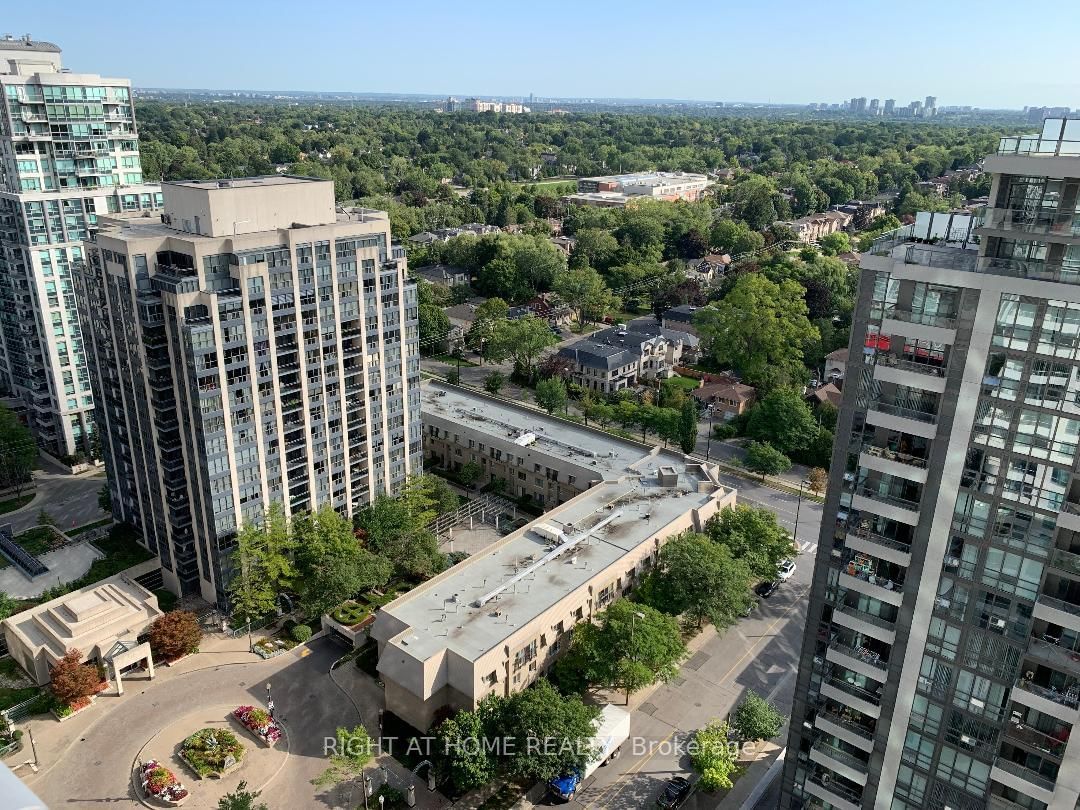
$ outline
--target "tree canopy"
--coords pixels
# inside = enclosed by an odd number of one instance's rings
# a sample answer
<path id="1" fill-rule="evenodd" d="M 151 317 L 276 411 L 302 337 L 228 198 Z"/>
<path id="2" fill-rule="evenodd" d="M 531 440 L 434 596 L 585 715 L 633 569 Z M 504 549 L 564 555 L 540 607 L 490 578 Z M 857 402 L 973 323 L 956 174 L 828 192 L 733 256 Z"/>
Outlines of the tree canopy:
<path id="1" fill-rule="evenodd" d="M 796 551 L 791 535 L 777 521 L 776 514 L 768 509 L 739 504 L 733 507 L 726 507 L 706 523 L 706 534 L 714 543 L 727 548 L 733 558 L 747 565 L 752 576 L 761 579 L 774 579 L 780 563 L 794 555 Z"/>

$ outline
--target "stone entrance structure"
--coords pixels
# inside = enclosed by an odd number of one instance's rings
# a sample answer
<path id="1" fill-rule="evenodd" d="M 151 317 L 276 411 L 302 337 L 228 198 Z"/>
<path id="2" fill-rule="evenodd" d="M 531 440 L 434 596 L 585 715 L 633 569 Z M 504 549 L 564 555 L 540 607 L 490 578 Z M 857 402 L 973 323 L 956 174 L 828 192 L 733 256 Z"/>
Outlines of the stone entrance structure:
<path id="1" fill-rule="evenodd" d="M 146 643 L 140 643 L 136 640 L 119 640 L 104 654 L 103 659 L 111 669 L 118 696 L 123 694 L 122 671 L 133 664 L 142 664 L 146 669 L 150 680 L 154 679 L 154 669 L 150 645 Z"/>

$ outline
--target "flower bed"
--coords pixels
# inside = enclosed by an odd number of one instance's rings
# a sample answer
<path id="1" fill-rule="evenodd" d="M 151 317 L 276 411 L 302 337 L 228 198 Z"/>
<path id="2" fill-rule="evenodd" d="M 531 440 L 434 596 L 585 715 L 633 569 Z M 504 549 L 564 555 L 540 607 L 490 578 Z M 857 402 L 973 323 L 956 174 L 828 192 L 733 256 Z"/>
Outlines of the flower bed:
<path id="1" fill-rule="evenodd" d="M 371 607 L 367 605 L 362 605 L 354 600 L 347 600 L 331 613 L 331 617 L 337 622 L 347 627 L 351 627 L 359 623 L 368 617 L 371 613 Z"/>
<path id="2" fill-rule="evenodd" d="M 296 646 L 297 642 L 289 636 L 280 634 L 274 637 L 262 639 L 257 642 L 253 645 L 254 652 L 263 658 L 268 659 L 292 649 Z"/>
<path id="3" fill-rule="evenodd" d="M 200 779 L 211 776 L 220 777 L 236 768 L 240 763 L 244 754 L 244 747 L 233 733 L 225 729 L 204 728 L 192 734 L 182 742 L 180 756 L 192 769 Z"/>
<path id="4" fill-rule="evenodd" d="M 166 804 L 176 806 L 182 804 L 187 798 L 189 793 L 179 781 L 171 770 L 154 760 L 142 764 L 139 773 L 141 786 L 143 793 Z"/>
<path id="5" fill-rule="evenodd" d="M 278 723 L 271 717 L 267 711 L 247 705 L 237 707 L 233 712 L 233 716 L 246 728 L 270 748 L 282 737 L 282 732 Z"/>

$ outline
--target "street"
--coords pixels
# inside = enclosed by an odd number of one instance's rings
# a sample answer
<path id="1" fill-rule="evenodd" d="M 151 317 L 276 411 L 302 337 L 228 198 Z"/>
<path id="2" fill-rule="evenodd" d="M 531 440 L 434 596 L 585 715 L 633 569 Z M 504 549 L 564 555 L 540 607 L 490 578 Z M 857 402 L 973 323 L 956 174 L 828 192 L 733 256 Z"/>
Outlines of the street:
<path id="1" fill-rule="evenodd" d="M 593 781 L 580 792 L 573 805 L 597 810 L 650 807 L 667 779 L 676 775 L 690 776 L 689 758 L 682 752 L 691 733 L 711 720 L 725 718 L 748 688 L 771 700 L 785 715 L 790 711 L 806 617 L 806 595 L 811 579 L 821 515 L 820 505 L 804 500 L 799 517 L 799 542 L 802 549 L 794 576 L 750 615 L 720 636 L 713 636 L 684 663 L 679 678 L 661 686 L 632 712 L 630 740 L 617 760 L 598 771 Z M 770 508 L 790 531 L 794 526 L 797 498 L 741 479 L 725 476 L 726 482 L 739 488 L 739 501 Z M 714 808 L 716 798 L 695 792 L 684 806 L 690 810 Z M 771 791 L 760 801 L 764 802 L 773 795 Z"/>

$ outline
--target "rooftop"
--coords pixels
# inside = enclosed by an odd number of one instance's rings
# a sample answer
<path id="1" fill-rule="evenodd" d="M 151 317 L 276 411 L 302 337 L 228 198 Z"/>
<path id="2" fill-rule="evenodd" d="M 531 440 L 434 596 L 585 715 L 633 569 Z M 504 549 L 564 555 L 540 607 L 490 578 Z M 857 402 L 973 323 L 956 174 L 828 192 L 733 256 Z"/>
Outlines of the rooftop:
<path id="1" fill-rule="evenodd" d="M 33 40 L 29 35 L 21 37 L 15 37 L 11 35 L 4 35 L 0 40 L 0 50 L 12 50 L 60 53 L 62 49 L 57 45 L 50 42 Z"/>
<path id="2" fill-rule="evenodd" d="M 644 185 L 651 186 L 675 184 L 688 181 L 695 182 L 708 182 L 707 175 L 679 172 L 652 171 L 604 176 L 581 178 L 588 181 L 617 183 L 621 186 L 637 186 Z"/>
<path id="3" fill-rule="evenodd" d="M 214 190 L 218 189 L 245 188 L 268 186 L 295 185 L 302 184 L 331 182 L 323 178 L 294 175 L 270 175 L 214 180 L 166 181 L 162 183 L 163 187 L 174 186 Z"/>
<path id="4" fill-rule="evenodd" d="M 402 654 L 422 662 L 446 649 L 469 661 L 479 658 L 643 543 L 664 532 L 664 528 L 695 508 L 703 507 L 725 492 L 715 479 L 715 468 L 689 461 L 680 454 L 650 450 L 596 431 L 580 428 L 537 414 L 526 420 L 524 410 L 510 406 L 494 410 L 489 399 L 428 382 L 425 410 L 434 399 L 431 389 L 445 392 L 438 404 L 449 408 L 486 406 L 487 415 L 468 410 L 458 414 L 461 418 L 489 419 L 498 427 L 516 422 L 541 436 L 558 427 L 563 454 L 585 441 L 582 452 L 613 453 L 602 469 L 604 480 L 440 576 L 412 590 L 382 610 L 406 626 L 380 660 L 380 670 L 392 674 Z"/>

